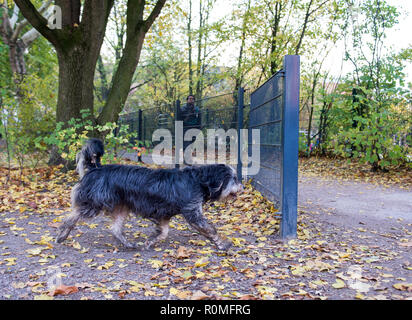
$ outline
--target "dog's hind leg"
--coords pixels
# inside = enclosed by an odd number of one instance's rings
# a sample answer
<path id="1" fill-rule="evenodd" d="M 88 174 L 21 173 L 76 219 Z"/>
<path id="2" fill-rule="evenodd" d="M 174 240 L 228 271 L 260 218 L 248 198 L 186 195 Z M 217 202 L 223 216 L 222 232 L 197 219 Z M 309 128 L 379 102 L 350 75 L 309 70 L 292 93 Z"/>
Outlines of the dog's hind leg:
<path id="1" fill-rule="evenodd" d="M 218 234 L 214 226 L 209 223 L 204 217 L 200 217 L 196 219 L 190 219 L 189 224 L 202 235 L 214 243 L 219 250 L 223 250 L 225 251 L 229 249 L 232 244 L 232 242 L 227 240 L 222 239 Z"/>
<path id="2" fill-rule="evenodd" d="M 65 220 L 60 228 L 60 232 L 56 240 L 57 243 L 60 243 L 64 241 L 68 236 L 71 231 L 74 227 L 77 222 L 80 218 L 80 212 L 78 208 L 74 208 L 71 213 Z"/>
<path id="3" fill-rule="evenodd" d="M 128 241 L 123 233 L 123 225 L 128 215 L 128 212 L 126 208 L 115 208 L 115 209 L 112 214 L 113 216 L 113 221 L 110 230 L 112 234 L 117 240 L 121 242 L 123 246 L 129 249 L 133 249 L 137 246 Z"/>
<path id="4" fill-rule="evenodd" d="M 153 245 L 162 240 L 164 240 L 167 238 L 169 230 L 169 223 L 170 219 L 168 218 L 163 218 L 159 220 L 151 219 L 149 220 L 153 221 L 156 225 L 156 229 L 154 234 L 150 236 L 148 240 L 145 243 L 145 245 L 146 249 L 150 249 Z"/>

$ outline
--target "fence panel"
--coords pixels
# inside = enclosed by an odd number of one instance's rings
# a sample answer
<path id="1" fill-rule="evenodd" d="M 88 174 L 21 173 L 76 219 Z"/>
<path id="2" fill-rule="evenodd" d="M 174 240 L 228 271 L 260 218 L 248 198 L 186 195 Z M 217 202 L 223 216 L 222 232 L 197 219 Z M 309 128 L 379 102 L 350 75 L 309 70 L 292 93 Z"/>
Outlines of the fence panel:
<path id="1" fill-rule="evenodd" d="M 137 138 L 132 138 L 131 143 L 135 143 L 137 141 L 144 143 L 150 146 L 153 146 L 152 138 L 153 132 L 157 129 L 161 128 L 168 129 L 174 134 L 174 115 L 173 106 L 168 106 L 148 108 L 134 112 L 126 114 L 120 116 L 119 121 L 120 125 L 128 125 L 130 132 L 137 132 Z"/>
<path id="2" fill-rule="evenodd" d="M 249 115 L 249 131 L 256 129 L 260 130 L 260 171 L 251 178 L 254 186 L 279 207 L 282 216 L 281 229 L 282 238 L 296 237 L 297 223 L 297 194 L 298 172 L 298 143 L 299 121 L 299 95 L 300 73 L 300 61 L 299 56 L 285 56 L 282 69 L 251 94 L 251 99 Z M 252 146 L 251 135 L 249 133 L 249 153 Z"/>

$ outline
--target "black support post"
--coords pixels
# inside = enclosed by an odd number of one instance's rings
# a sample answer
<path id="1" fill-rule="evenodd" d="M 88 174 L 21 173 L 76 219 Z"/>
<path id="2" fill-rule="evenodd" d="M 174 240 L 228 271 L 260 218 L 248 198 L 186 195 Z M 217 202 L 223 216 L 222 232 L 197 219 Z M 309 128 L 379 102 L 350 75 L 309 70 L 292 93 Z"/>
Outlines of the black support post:
<path id="1" fill-rule="evenodd" d="M 142 111 L 140 108 L 138 111 L 138 136 L 139 144 L 142 140 Z"/>

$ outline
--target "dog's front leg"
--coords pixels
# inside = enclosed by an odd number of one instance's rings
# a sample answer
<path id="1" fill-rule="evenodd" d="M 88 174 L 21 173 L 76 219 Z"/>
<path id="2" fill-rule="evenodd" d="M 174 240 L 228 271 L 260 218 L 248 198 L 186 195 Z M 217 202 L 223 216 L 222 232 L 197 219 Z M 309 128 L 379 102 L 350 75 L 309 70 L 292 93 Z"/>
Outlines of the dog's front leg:
<path id="1" fill-rule="evenodd" d="M 152 221 L 156 224 L 156 229 L 154 234 L 149 237 L 145 244 L 146 249 L 150 249 L 153 245 L 162 240 L 164 240 L 167 238 L 169 229 L 169 223 L 170 219 L 166 218 L 159 219 L 161 220 L 149 219 Z"/>
<path id="2" fill-rule="evenodd" d="M 63 223 L 59 228 L 60 232 L 56 240 L 57 243 L 60 243 L 64 241 L 68 236 L 70 232 L 74 227 L 77 222 L 80 218 L 80 212 L 78 208 L 74 208 L 71 214 L 67 217 Z"/>
<path id="3" fill-rule="evenodd" d="M 110 228 L 110 230 L 112 234 L 117 240 L 121 242 L 124 247 L 130 249 L 135 249 L 137 246 L 128 241 L 123 233 L 123 225 L 128 215 L 128 211 L 126 209 L 122 208 L 118 208 L 114 210 L 113 215 L 113 222 Z"/>
<path id="4" fill-rule="evenodd" d="M 225 240 L 219 236 L 214 226 L 209 223 L 208 222 L 204 217 L 199 217 L 199 218 L 188 221 L 190 225 L 202 235 L 204 236 L 215 244 L 218 249 L 221 250 L 225 251 L 229 249 L 231 247 L 232 243 L 231 241 Z"/>

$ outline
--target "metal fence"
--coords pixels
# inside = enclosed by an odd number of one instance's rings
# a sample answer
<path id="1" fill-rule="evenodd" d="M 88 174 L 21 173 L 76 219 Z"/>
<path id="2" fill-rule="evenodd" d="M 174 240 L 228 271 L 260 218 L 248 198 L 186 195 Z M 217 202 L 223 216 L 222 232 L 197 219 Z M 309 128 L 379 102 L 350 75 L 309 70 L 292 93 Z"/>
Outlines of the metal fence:
<path id="1" fill-rule="evenodd" d="M 142 109 L 137 111 L 120 116 L 118 123 L 128 125 L 130 132 L 137 132 L 137 137 L 131 141 L 133 143 L 137 140 L 145 143 L 146 145 L 153 146 L 152 137 L 153 132 L 157 129 L 162 128 L 170 130 L 174 139 L 175 127 L 175 120 L 180 120 L 180 112 L 185 107 L 185 103 L 177 100 L 174 106 L 168 105 L 161 107 L 155 107 Z M 201 130 L 214 129 L 224 129 L 225 131 L 238 128 L 238 99 L 239 91 L 210 97 L 195 101 L 195 106 L 201 119 Z M 243 123 L 242 121 L 242 128 L 247 127 L 248 111 L 246 107 Z M 248 106 L 250 97 L 247 91 L 243 98 L 243 104 Z"/>
<path id="2" fill-rule="evenodd" d="M 138 141 L 148 146 L 152 146 L 152 135 L 155 130 L 161 128 L 165 128 L 170 130 L 174 133 L 174 106 L 170 105 L 166 105 L 162 107 L 156 107 L 148 108 L 131 113 L 120 116 L 119 121 L 120 125 L 128 125 L 129 131 L 137 133 L 137 137 L 132 139 L 130 142 L 134 144 Z"/>
<path id="3" fill-rule="evenodd" d="M 260 191 L 278 207 L 282 217 L 281 228 L 281 237 L 286 238 L 296 236 L 297 222 L 298 141 L 299 121 L 299 98 L 300 64 L 299 56 L 285 56 L 283 68 L 251 94 L 241 88 L 237 91 L 195 101 L 195 112 L 200 121 L 195 123 L 195 127 L 203 130 L 212 129 L 237 129 L 240 138 L 240 129 L 249 129 L 249 148 L 253 143 L 251 139 L 251 129 L 258 129 L 260 133 L 259 151 L 260 155 L 260 171 L 255 175 L 250 177 L 254 186 Z M 159 128 L 169 129 L 173 136 L 175 132 L 175 120 L 182 120 L 182 111 L 186 106 L 177 100 L 174 106 L 168 106 L 152 108 L 121 116 L 120 122 L 129 125 L 129 130 L 139 133 L 137 139 L 153 146 L 151 139 L 153 132 Z M 240 159 L 241 149 L 238 143 L 238 162 L 237 169 L 239 178 L 242 174 L 242 165 Z"/>
<path id="4" fill-rule="evenodd" d="M 265 83 L 251 94 L 249 125 L 249 130 L 260 129 L 260 171 L 253 178 L 253 185 L 275 203 L 278 207 L 282 216 L 281 229 L 282 238 L 296 237 L 297 227 L 297 201 L 298 165 L 299 105 L 300 65 L 299 56 L 285 56 L 283 64 L 283 69 L 278 72 Z M 253 141 L 249 141 L 250 148 Z"/>

